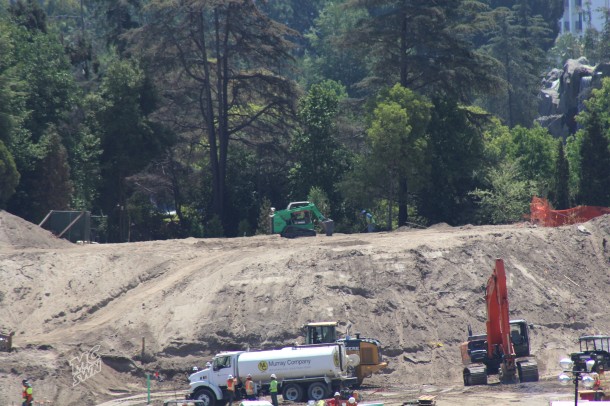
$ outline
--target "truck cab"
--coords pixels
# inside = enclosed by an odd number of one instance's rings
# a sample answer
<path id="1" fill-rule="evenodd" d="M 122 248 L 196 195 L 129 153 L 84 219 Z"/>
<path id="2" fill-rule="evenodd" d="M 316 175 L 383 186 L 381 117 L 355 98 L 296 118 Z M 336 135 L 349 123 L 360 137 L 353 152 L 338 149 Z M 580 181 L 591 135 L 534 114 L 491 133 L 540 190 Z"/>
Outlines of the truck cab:
<path id="1" fill-rule="evenodd" d="M 189 376 L 190 392 L 193 399 L 203 402 L 203 406 L 213 406 L 218 402 L 222 402 L 227 396 L 226 392 L 227 386 L 228 375 L 237 376 L 236 369 L 236 365 L 237 356 L 243 352 L 240 351 L 236 352 L 231 352 L 219 353 L 214 357 L 210 366 L 204 369 L 194 373 Z"/>
<path id="2" fill-rule="evenodd" d="M 591 372 L 601 373 L 610 369 L 610 336 L 602 335 L 586 335 L 579 338 L 580 351 L 570 355 L 570 357 L 574 363 L 574 370 L 586 371 L 586 361 L 590 359 L 596 360 Z"/>

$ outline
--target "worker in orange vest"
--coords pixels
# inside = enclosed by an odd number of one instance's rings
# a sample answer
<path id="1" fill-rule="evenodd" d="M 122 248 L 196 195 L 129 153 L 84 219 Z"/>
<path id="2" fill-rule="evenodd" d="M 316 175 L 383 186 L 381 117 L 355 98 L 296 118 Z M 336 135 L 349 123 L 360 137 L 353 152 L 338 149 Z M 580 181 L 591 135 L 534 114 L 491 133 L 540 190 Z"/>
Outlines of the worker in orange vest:
<path id="1" fill-rule="evenodd" d="M 227 388 L 228 400 L 229 406 L 232 406 L 233 401 L 235 398 L 235 388 L 237 383 L 237 379 L 235 379 L 232 375 L 228 375 L 227 384 Z"/>
<path id="2" fill-rule="evenodd" d="M 32 406 L 33 402 L 33 392 L 31 384 L 27 380 L 23 380 L 22 383 L 23 387 L 22 398 L 23 396 L 23 401 L 22 406 Z"/>
<path id="3" fill-rule="evenodd" d="M 249 400 L 256 400 L 256 396 L 255 385 L 250 374 L 248 374 L 245 383 L 246 398 Z"/>

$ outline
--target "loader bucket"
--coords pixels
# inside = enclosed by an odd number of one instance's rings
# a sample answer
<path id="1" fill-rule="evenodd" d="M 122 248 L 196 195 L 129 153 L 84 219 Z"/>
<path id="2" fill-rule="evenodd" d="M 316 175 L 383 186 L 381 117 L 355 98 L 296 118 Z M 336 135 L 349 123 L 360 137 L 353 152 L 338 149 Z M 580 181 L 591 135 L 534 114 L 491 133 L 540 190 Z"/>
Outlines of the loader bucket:
<path id="1" fill-rule="evenodd" d="M 332 236 L 334 231 L 334 221 L 330 219 L 328 219 L 321 222 L 324 228 L 326 236 Z"/>

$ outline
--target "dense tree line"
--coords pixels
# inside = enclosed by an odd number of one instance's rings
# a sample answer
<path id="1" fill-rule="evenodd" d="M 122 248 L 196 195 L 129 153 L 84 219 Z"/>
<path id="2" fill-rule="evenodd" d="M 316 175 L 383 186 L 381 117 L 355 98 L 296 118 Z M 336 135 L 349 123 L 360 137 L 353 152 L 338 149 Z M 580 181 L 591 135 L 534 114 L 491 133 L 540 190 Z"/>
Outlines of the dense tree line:
<path id="1" fill-rule="evenodd" d="M 267 232 L 266 220 L 271 206 L 281 207 L 294 200 L 313 200 L 336 221 L 336 231 L 355 232 L 362 230 L 361 210 L 373 212 L 380 228 L 391 229 L 408 224 L 504 223 L 522 220 L 533 195 L 549 198 L 558 209 L 577 204 L 610 205 L 610 81 L 594 92 L 579 120 L 581 130 L 566 140 L 554 139 L 545 129 L 533 124 L 539 81 L 550 60 L 579 56 L 587 49 L 601 61 L 606 61 L 604 33 L 586 35 L 589 47 L 567 37 L 554 43 L 564 3 L 560 0 L 273 0 L 206 0 L 54 1 L 18 0 L 0 9 L 0 207 L 37 223 L 52 209 L 88 210 L 100 217 L 101 240 L 117 242 L 192 236 L 241 236 Z"/>

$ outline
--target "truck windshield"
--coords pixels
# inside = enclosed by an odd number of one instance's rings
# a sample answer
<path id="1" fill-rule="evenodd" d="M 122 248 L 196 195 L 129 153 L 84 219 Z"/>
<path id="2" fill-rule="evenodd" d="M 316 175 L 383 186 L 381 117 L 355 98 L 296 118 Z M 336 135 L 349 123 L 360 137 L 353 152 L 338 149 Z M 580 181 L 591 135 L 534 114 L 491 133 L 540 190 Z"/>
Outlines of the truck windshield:
<path id="1" fill-rule="evenodd" d="M 217 370 L 229 367 L 231 366 L 231 357 L 229 356 L 225 356 L 223 357 L 218 357 L 214 359 L 213 364 L 213 370 L 217 371 Z"/>

